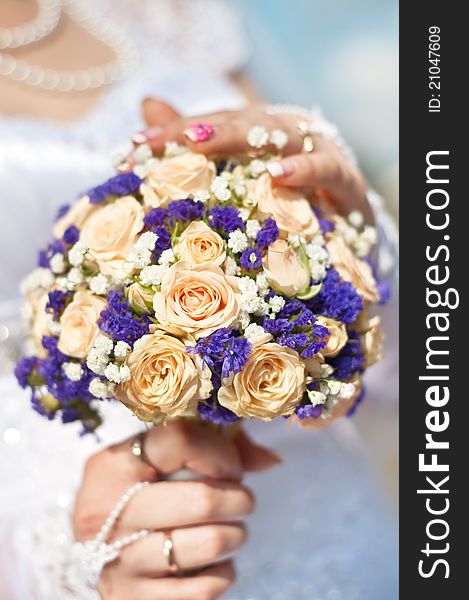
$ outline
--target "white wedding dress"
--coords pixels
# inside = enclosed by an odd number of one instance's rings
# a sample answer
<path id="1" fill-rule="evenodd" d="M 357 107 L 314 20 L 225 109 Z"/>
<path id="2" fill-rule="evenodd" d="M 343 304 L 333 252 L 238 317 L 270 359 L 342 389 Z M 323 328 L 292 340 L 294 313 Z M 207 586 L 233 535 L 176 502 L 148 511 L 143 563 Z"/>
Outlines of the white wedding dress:
<path id="1" fill-rule="evenodd" d="M 53 574 L 68 543 L 67 521 L 85 458 L 102 446 L 127 437 L 143 427 L 121 404 L 109 404 L 99 444 L 93 437 L 79 438 L 76 426 L 46 421 L 30 408 L 28 395 L 19 388 L 10 372 L 19 349 L 19 281 L 34 265 L 36 250 L 47 241 L 57 208 L 112 173 L 110 157 L 134 131 L 141 129 L 139 102 L 145 96 L 156 95 L 171 102 L 184 113 L 206 112 L 224 107 L 237 108 L 244 100 L 223 75 L 243 62 L 246 50 L 240 32 L 223 2 L 206 0 L 130 2 L 99 0 L 100 9 L 113 4 L 112 16 L 132 32 L 143 53 L 139 70 L 109 90 L 89 115 L 67 125 L 22 118 L 0 117 L 0 548 L 0 599 L 5 600 L 66 600 Z M 362 451 L 336 428 L 318 434 L 287 427 L 283 421 L 270 424 L 251 423 L 246 426 L 253 438 L 277 450 L 285 462 L 268 473 L 250 477 L 248 482 L 258 498 L 257 512 L 250 523 L 250 540 L 238 559 L 239 579 L 226 598 L 230 600 L 394 600 L 397 596 L 397 526 Z"/>

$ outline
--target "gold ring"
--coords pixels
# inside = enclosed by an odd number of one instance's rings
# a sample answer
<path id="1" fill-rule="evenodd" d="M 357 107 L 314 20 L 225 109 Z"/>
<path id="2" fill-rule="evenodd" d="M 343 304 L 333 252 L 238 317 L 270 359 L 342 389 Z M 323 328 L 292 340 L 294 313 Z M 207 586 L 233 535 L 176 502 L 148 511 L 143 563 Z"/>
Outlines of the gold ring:
<path id="1" fill-rule="evenodd" d="M 166 559 L 168 565 L 168 569 L 169 573 L 173 575 L 178 573 L 179 569 L 175 561 L 174 552 L 174 546 L 172 536 L 170 531 L 165 531 L 164 534 L 163 550 L 163 554 Z"/>

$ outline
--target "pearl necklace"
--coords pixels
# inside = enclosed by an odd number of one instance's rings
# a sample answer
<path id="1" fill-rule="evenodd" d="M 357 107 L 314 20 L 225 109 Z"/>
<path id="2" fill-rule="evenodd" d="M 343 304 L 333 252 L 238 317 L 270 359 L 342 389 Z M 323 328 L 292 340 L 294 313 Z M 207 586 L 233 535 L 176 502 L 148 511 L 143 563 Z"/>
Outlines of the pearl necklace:
<path id="1" fill-rule="evenodd" d="M 0 76 L 6 77 L 47 91 L 62 92 L 78 92 L 98 88 L 113 83 L 131 71 L 138 61 L 138 53 L 132 41 L 124 32 L 109 22 L 104 22 L 80 9 L 73 0 L 38 0 L 38 14 L 36 18 L 22 26 L 10 29 L 0 29 Z M 1 51 L 5 48 L 17 48 L 39 41 L 51 33 L 58 25 L 62 11 L 86 30 L 96 39 L 105 45 L 115 54 L 116 58 L 100 66 L 77 70 L 60 71 L 29 64 L 25 61 L 16 59 L 11 55 Z"/>

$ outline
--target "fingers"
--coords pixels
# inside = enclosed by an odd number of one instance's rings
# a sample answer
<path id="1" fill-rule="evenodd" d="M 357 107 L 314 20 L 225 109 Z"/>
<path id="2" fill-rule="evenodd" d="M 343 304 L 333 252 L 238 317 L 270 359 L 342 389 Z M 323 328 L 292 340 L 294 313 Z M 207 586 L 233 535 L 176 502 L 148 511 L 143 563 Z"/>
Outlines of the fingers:
<path id="1" fill-rule="evenodd" d="M 180 113 L 171 105 L 157 98 L 145 98 L 142 102 L 142 106 L 141 106 L 143 118 L 148 128 L 157 126 L 162 127 L 181 117 Z"/>
<path id="2" fill-rule="evenodd" d="M 216 524 L 180 529 L 176 529 L 171 532 L 174 550 L 174 559 L 179 569 L 183 572 L 202 568 L 225 560 L 240 548 L 246 539 L 246 531 L 244 526 L 240 524 Z M 129 576 L 161 577 L 168 575 L 168 563 L 163 553 L 164 534 L 157 532 L 124 549 L 120 558 L 120 565 Z"/>
<path id="3" fill-rule="evenodd" d="M 196 480 L 180 482 L 174 481 L 169 482 L 164 481 L 149 485 L 133 497 L 121 518 L 116 536 L 142 529 L 161 530 L 222 521 L 234 521 L 242 519 L 251 514 L 254 509 L 254 499 L 252 493 L 245 487 L 237 483 Z"/>
<path id="4" fill-rule="evenodd" d="M 242 464 L 244 471 L 250 472 L 254 472 L 267 470 L 278 464 L 282 463 L 282 459 L 274 451 L 256 444 L 242 431 L 240 431 L 234 440 L 240 454 Z"/>
<path id="5" fill-rule="evenodd" d="M 103 600 L 127 600 L 131 599 L 146 600 L 215 600 L 227 591 L 235 580 L 234 566 L 230 561 L 206 569 L 198 575 L 191 577 L 178 578 L 172 577 L 159 579 L 141 578 L 137 579 L 129 578 L 119 581 L 119 585 L 111 587 L 105 580 L 100 583 L 99 591 Z"/>
<path id="6" fill-rule="evenodd" d="M 157 427 L 152 429 L 146 434 L 144 442 L 144 450 L 149 461 L 156 469 L 165 474 L 173 473 L 183 468 L 189 468 L 207 477 L 218 479 L 240 480 L 242 476 L 242 466 L 237 448 L 227 437 L 212 429 L 199 423 L 182 420 L 168 423 L 165 427 Z"/>

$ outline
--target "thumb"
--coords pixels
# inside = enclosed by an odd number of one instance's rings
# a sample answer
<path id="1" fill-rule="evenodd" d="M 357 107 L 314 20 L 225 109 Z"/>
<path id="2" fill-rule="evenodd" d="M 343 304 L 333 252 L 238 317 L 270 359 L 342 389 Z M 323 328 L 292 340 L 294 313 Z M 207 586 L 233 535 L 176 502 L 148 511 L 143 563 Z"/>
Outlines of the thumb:
<path id="1" fill-rule="evenodd" d="M 142 115 L 145 122 L 149 127 L 156 127 L 154 126 L 164 127 L 176 119 L 180 118 L 180 115 L 174 107 L 160 99 L 154 98 L 145 98 L 142 102 Z"/>
<path id="2" fill-rule="evenodd" d="M 282 459 L 272 450 L 256 444 L 242 431 L 233 440 L 239 451 L 243 468 L 246 471 L 252 472 L 268 470 L 274 466 L 282 463 Z"/>

